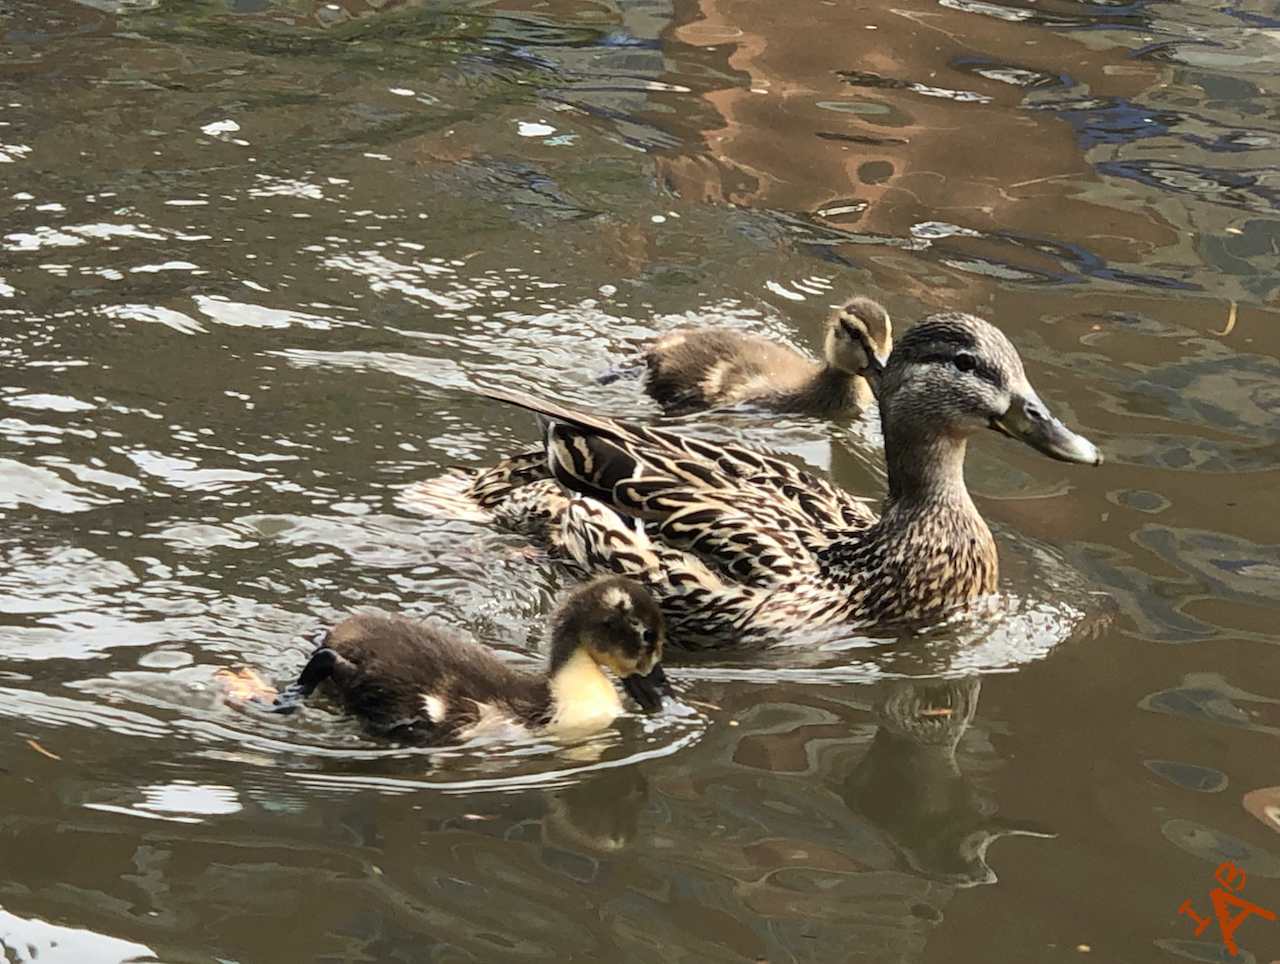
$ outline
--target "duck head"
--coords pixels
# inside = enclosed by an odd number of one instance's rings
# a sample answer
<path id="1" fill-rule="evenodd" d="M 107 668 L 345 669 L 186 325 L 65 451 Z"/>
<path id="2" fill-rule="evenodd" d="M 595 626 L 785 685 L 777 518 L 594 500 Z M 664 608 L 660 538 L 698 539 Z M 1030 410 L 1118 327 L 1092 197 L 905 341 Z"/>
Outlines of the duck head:
<path id="1" fill-rule="evenodd" d="M 553 673 L 578 652 L 585 652 L 598 665 L 607 668 L 623 682 L 626 690 L 647 713 L 660 709 L 664 677 L 659 666 L 665 634 L 664 618 L 658 604 L 646 590 L 633 580 L 620 576 L 603 576 L 580 586 L 566 597 L 552 621 L 551 669 Z"/>
<path id="2" fill-rule="evenodd" d="M 830 366 L 845 373 L 869 377 L 879 373 L 883 368 L 893 347 L 892 325 L 886 309 L 874 300 L 859 296 L 851 299 L 835 310 L 828 322 L 824 344 L 824 356 Z"/>
<path id="3" fill-rule="evenodd" d="M 1052 415 L 1029 383 L 1019 354 L 1007 337 L 990 323 L 970 314 L 954 312 L 930 315 L 901 335 L 880 379 L 880 396 L 887 436 L 893 426 L 906 426 L 910 433 L 964 438 L 986 427 L 1019 440 L 1047 456 L 1064 461 L 1100 465 L 1104 457 L 1092 443 L 1072 431 Z"/>

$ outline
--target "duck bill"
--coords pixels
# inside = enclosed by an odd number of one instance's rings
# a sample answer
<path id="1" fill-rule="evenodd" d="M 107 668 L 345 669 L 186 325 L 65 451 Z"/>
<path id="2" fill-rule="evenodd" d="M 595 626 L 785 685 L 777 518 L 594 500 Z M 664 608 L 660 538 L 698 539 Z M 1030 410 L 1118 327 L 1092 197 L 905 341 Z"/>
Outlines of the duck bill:
<path id="1" fill-rule="evenodd" d="M 869 365 L 859 373 L 865 378 L 878 380 L 883 374 L 888 362 L 888 353 L 880 353 L 873 351 L 869 345 L 865 346 Z"/>
<path id="2" fill-rule="evenodd" d="M 991 420 L 991 427 L 1012 438 L 1017 439 L 1048 456 L 1063 461 L 1096 465 L 1103 464 L 1103 455 L 1093 444 L 1083 437 L 1071 431 L 1057 419 L 1050 415 L 1047 408 L 1035 393 L 1029 389 L 1015 394 L 1005 415 Z"/>
<path id="3" fill-rule="evenodd" d="M 873 396 L 879 402 L 881 383 L 888 357 L 887 355 L 874 352 L 868 346 L 867 353 L 868 365 L 857 373 L 866 381 L 871 390 Z"/>
<path id="4" fill-rule="evenodd" d="M 655 712 L 661 709 L 664 694 L 668 691 L 668 683 L 661 664 L 657 664 L 647 675 L 636 674 L 622 678 L 623 688 L 645 713 Z"/>

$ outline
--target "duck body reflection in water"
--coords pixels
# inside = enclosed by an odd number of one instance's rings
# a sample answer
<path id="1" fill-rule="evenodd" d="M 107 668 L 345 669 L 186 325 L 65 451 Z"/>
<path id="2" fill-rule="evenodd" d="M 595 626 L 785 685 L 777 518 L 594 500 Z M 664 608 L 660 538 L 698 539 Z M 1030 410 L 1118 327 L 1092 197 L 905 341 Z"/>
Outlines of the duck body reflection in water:
<path id="1" fill-rule="evenodd" d="M 996 876 L 986 862 L 986 851 L 993 840 L 1006 834 L 1053 838 L 1056 834 L 1036 823 L 993 816 L 991 804 L 979 798 L 962 774 L 956 760 L 957 745 L 974 717 L 980 691 L 978 677 L 950 680 L 897 680 L 886 682 L 874 708 L 879 725 L 869 749 L 842 786 L 845 803 L 881 831 L 914 871 L 960 888 L 996 882 Z"/>
<path id="2" fill-rule="evenodd" d="M 788 462 L 750 450 L 577 412 L 508 392 L 487 394 L 538 413 L 547 427 L 542 446 L 479 472 L 457 472 L 411 486 L 404 495 L 409 505 L 429 512 L 486 520 L 527 534 L 587 572 L 618 572 L 640 580 L 661 601 L 674 646 L 697 649 L 769 641 L 799 630 L 832 625 L 929 620 L 997 590 L 998 566 L 994 539 L 964 486 L 963 463 L 968 437 L 992 428 L 1061 461 L 1100 464 L 1099 450 L 1054 419 L 1029 384 L 1016 349 L 998 329 L 971 314 L 945 313 L 926 318 L 901 337 L 878 381 L 888 473 L 888 493 L 879 519 L 861 500 Z"/>
<path id="3" fill-rule="evenodd" d="M 543 825 L 544 838 L 546 842 L 587 852 L 608 853 L 624 850 L 639 833 L 642 814 L 649 800 L 649 785 L 639 764 L 611 767 L 585 774 L 581 779 L 558 791 L 550 799 L 548 813 Z"/>

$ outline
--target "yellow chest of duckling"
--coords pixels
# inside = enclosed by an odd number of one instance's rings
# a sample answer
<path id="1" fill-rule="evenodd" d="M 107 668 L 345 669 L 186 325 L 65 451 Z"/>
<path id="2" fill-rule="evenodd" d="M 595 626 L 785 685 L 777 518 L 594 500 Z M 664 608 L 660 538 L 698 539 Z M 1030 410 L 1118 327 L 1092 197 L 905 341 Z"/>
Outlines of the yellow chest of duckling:
<path id="1" fill-rule="evenodd" d="M 577 652 L 557 670 L 550 682 L 553 714 L 547 729 L 554 732 L 595 730 L 609 726 L 623 711 L 621 700 L 613 683 L 586 652 Z"/>

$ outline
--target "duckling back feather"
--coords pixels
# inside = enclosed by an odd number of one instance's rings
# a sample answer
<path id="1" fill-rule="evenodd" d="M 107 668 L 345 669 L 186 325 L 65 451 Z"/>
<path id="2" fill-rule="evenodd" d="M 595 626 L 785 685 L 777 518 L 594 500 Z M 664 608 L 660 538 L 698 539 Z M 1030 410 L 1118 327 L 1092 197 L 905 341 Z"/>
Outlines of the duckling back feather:
<path id="1" fill-rule="evenodd" d="M 433 743 L 452 739 L 488 717 L 505 716 L 525 724 L 543 724 L 550 718 L 551 696 L 546 679 L 508 665 L 478 643 L 443 627 L 380 613 L 364 612 L 352 615 L 334 627 L 324 645 L 336 654 L 331 677 L 346 709 L 363 720 L 369 732 L 410 742 Z"/>
<path id="2" fill-rule="evenodd" d="M 762 397 L 797 391 L 820 372 L 822 366 L 793 350 L 763 338 L 723 329 L 673 331 L 657 340 L 644 356 L 648 371 L 645 389 L 668 415 L 688 414 L 709 408 L 730 406 L 747 401 L 760 401 Z"/>
<path id="3" fill-rule="evenodd" d="M 831 417 L 850 407 L 865 407 L 873 395 L 862 376 L 889 353 L 892 342 L 892 327 L 885 308 L 868 298 L 858 296 L 841 305 L 827 321 L 823 362 L 814 361 L 789 347 L 761 337 L 728 329 L 712 328 L 674 331 L 661 337 L 644 352 L 641 362 L 648 371 L 644 389 L 670 415 L 681 415 L 708 409 L 744 405 L 775 411 Z"/>

